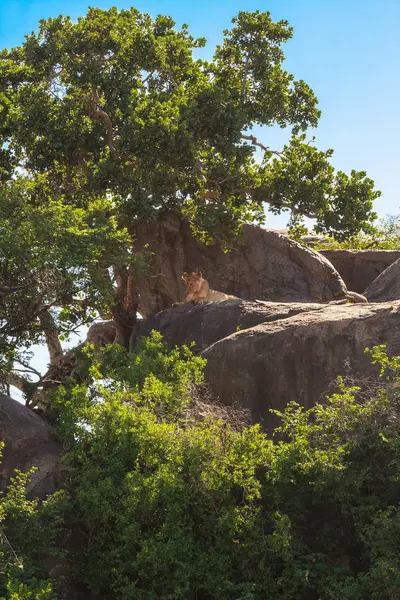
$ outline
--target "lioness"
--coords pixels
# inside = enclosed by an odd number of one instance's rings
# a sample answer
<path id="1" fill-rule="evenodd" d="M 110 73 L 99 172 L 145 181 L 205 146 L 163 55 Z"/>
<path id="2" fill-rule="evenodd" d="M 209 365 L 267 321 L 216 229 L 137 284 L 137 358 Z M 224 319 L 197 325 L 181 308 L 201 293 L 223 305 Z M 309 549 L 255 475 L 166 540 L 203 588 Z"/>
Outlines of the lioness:
<path id="1" fill-rule="evenodd" d="M 185 284 L 185 294 L 184 303 L 195 301 L 195 302 L 204 301 L 217 301 L 226 300 L 230 298 L 235 298 L 235 296 L 231 296 L 219 291 L 215 291 L 209 288 L 209 284 L 207 280 L 202 277 L 202 272 L 193 272 L 189 274 L 187 273 L 182 273 L 182 279 Z"/>

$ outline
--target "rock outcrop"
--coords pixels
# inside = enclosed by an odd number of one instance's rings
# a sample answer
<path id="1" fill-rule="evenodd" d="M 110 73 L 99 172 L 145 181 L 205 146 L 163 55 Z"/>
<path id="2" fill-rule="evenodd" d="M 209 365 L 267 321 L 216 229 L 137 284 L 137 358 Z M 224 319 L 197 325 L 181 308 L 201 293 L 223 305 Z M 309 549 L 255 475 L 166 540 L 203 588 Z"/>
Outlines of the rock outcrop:
<path id="1" fill-rule="evenodd" d="M 233 299 L 219 302 L 213 302 L 187 303 L 161 312 L 138 323 L 131 340 L 131 349 L 133 349 L 136 342 L 140 337 L 148 336 L 152 330 L 160 331 L 169 347 L 194 344 L 192 350 L 197 353 L 205 349 L 214 343 L 238 331 L 250 328 L 263 323 L 268 323 L 285 319 L 304 312 L 323 309 L 321 304 L 291 303 L 278 303 L 258 301 L 253 302 Z"/>
<path id="2" fill-rule="evenodd" d="M 142 224 L 131 228 L 136 250 L 144 249 L 148 243 L 152 256 L 150 273 L 146 272 L 137 283 L 140 295 L 139 311 L 144 317 L 164 310 L 183 299 L 184 289 L 181 279 L 182 272 L 201 271 L 212 289 L 247 300 L 261 300 L 279 302 L 325 302 L 344 297 L 346 287 L 338 273 L 327 259 L 318 253 L 295 242 L 277 232 L 250 225 L 244 225 L 241 243 L 236 242 L 228 253 L 224 253 L 219 245 L 206 246 L 192 236 L 189 223 L 172 214 L 162 221 Z"/>
<path id="3" fill-rule="evenodd" d="M 62 447 L 52 432 L 51 428 L 34 412 L 8 396 L 0 394 L 0 439 L 5 443 L 0 466 L 0 489 L 4 491 L 15 469 L 27 472 L 33 467 L 38 468 L 32 476 L 27 491 L 30 496 L 43 498 L 57 490 L 62 486 L 66 473 L 66 468 L 61 461 Z"/>
<path id="4" fill-rule="evenodd" d="M 107 321 L 102 321 L 92 324 L 88 331 L 85 342 L 90 342 L 96 347 L 101 347 L 105 345 L 113 343 L 115 339 L 116 335 L 116 327 L 112 320 Z"/>
<path id="5" fill-rule="evenodd" d="M 400 258 L 400 251 L 378 250 L 320 250 L 319 252 L 331 262 L 344 281 L 348 289 L 362 294 L 367 288 L 383 271 Z"/>
<path id="6" fill-rule="evenodd" d="M 365 348 L 386 343 L 390 354 L 400 354 L 400 302 L 381 304 L 344 304 L 334 302 L 328 305 L 299 303 L 295 304 L 227 300 L 219 302 L 188 303 L 162 312 L 138 324 L 132 347 L 139 337 L 147 335 L 154 329 L 161 332 L 169 346 L 194 343 L 194 351 L 207 359 L 205 377 L 214 394 L 225 404 L 235 404 L 250 411 L 254 422 L 261 421 L 268 430 L 272 429 L 279 421 L 268 412 L 270 408 L 282 410 L 290 400 L 308 407 L 323 399 L 339 375 L 346 375 L 365 381 L 377 375 L 377 369 L 371 363 L 369 355 L 365 354 Z"/>
<path id="7" fill-rule="evenodd" d="M 365 296 L 368 298 L 369 302 L 386 302 L 400 299 L 400 259 L 398 259 L 377 277 L 368 287 L 365 292 Z"/>
<path id="8" fill-rule="evenodd" d="M 208 360 L 205 372 L 206 379 L 222 402 L 228 404 L 235 402 L 251 411 L 253 422 L 261 421 L 266 429 L 271 430 L 277 423 L 277 419 L 269 414 L 269 408 L 283 410 L 289 401 L 295 401 L 307 407 L 324 398 L 330 386 L 338 375 L 348 374 L 365 381 L 369 375 L 376 375 L 377 371 L 364 351 L 366 347 L 385 343 L 390 354 L 400 355 L 400 302 L 380 304 L 330 305 L 314 311 L 273 322 L 267 322 L 231 335 L 213 344 L 201 354 Z"/>

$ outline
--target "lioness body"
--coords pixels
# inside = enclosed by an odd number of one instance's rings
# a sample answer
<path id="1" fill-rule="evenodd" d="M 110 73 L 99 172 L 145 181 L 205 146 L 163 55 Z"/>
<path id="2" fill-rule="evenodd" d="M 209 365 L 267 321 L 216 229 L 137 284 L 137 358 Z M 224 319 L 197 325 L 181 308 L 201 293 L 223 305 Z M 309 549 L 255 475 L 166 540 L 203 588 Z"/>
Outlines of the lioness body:
<path id="1" fill-rule="evenodd" d="M 190 302 L 211 301 L 220 301 L 235 298 L 235 296 L 231 296 L 221 292 L 210 289 L 208 281 L 202 277 L 202 272 L 193 272 L 189 274 L 183 272 L 182 279 L 185 284 L 185 294 L 184 303 Z"/>

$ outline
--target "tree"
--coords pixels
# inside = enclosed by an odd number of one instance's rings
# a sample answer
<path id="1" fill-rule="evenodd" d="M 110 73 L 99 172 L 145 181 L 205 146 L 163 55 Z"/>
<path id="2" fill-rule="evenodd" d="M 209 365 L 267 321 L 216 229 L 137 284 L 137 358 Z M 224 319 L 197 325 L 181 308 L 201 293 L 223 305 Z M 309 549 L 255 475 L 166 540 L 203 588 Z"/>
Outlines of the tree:
<path id="1" fill-rule="evenodd" d="M 113 215 L 111 202 L 106 199 L 93 200 L 81 208 L 65 202 L 62 197 L 57 199 L 39 194 L 38 184 L 22 178 L 5 183 L 0 189 L 0 370 L 3 380 L 23 388 L 25 380 L 15 371 L 10 380 L 8 373 L 14 361 L 18 362 L 22 373 L 29 371 L 26 351 L 32 343 L 39 342 L 44 334 L 48 345 L 51 363 L 55 363 L 62 353 L 59 336 L 70 332 L 93 319 L 95 310 L 103 312 L 105 300 L 112 297 L 113 291 L 109 278 L 104 277 L 101 267 L 102 262 L 117 264 L 119 260 L 129 260 L 125 250 L 127 237 L 124 231 L 120 231 Z"/>
<path id="2" fill-rule="evenodd" d="M 216 238 L 222 242 L 238 231 L 242 223 L 264 218 L 263 204 L 267 202 L 274 211 L 291 210 L 296 225 L 303 215 L 316 217 L 319 230 L 339 233 L 341 237 L 368 228 L 373 217 L 372 202 L 379 194 L 364 173 L 336 174 L 328 161 L 332 151 L 321 152 L 305 142 L 304 131 L 317 125 L 320 113 L 314 93 L 304 81 L 298 81 L 284 69 L 282 45 L 293 35 L 287 21 L 273 22 L 268 12 L 239 12 L 210 62 L 193 58 L 193 51 L 205 45 L 205 39 L 193 39 L 185 24 L 179 31 L 170 17 L 159 16 L 155 19 L 134 9 L 92 9 L 75 23 L 65 16 L 40 22 L 39 32 L 28 35 L 21 46 L 0 52 L 0 179 L 4 201 L 13 203 L 14 185 L 9 183 L 22 171 L 27 192 L 22 194 L 28 213 L 22 211 L 29 223 L 37 208 L 45 216 L 49 201 L 58 208 L 50 220 L 56 231 L 63 231 L 66 219 L 72 221 L 76 233 L 83 224 L 91 231 L 84 243 L 81 235 L 79 250 L 64 241 L 63 235 L 38 234 L 37 242 L 51 236 L 53 269 L 72 285 L 68 298 L 52 290 L 50 305 L 73 310 L 81 293 L 89 310 L 108 303 L 118 330 L 118 341 L 126 346 L 136 319 L 137 294 L 133 266 L 143 264 L 143 258 L 134 254 L 134 239 L 127 239 L 110 252 L 113 238 L 139 221 L 157 218 L 170 211 L 178 211 L 189 220 L 197 234 L 206 241 Z M 251 133 L 255 126 L 292 128 L 292 139 L 281 153 L 270 149 Z M 30 321 L 37 325 L 37 317 L 49 300 L 41 301 Z M 93 224 L 92 207 L 103 224 L 103 228 Z M 74 268 L 86 274 L 78 284 Z M 262 163 L 256 162 L 256 149 L 263 151 Z M 29 262 L 21 271 L 37 268 Z M 106 221 L 114 218 L 107 234 Z M 79 238 L 67 227 L 73 239 Z"/>

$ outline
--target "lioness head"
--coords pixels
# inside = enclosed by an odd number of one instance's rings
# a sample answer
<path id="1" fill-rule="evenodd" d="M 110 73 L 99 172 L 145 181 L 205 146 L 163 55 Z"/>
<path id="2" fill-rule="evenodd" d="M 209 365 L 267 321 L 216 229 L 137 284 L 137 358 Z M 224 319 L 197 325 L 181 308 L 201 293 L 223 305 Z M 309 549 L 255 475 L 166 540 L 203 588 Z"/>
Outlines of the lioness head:
<path id="1" fill-rule="evenodd" d="M 185 284 L 186 292 L 191 294 L 195 294 L 200 292 L 205 281 L 202 276 L 202 272 L 193 272 L 189 274 L 187 273 L 182 273 L 182 280 Z"/>

